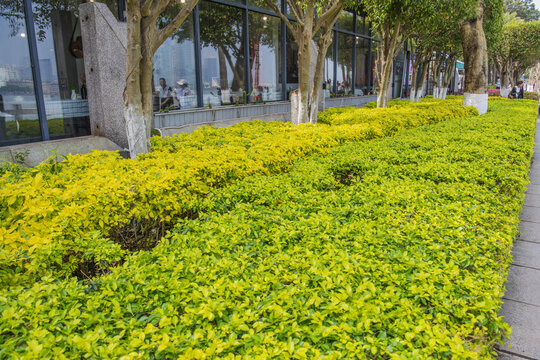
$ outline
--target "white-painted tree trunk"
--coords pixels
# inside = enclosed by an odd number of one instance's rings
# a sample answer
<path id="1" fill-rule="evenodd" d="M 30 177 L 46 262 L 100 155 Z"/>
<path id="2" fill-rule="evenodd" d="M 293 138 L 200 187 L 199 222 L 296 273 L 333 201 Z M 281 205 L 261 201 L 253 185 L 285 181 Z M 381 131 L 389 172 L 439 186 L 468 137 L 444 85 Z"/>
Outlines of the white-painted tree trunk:
<path id="1" fill-rule="evenodd" d="M 435 86 L 433 90 L 433 98 L 437 98 L 436 99 L 440 98 L 440 91 L 441 89 L 437 86 Z"/>
<path id="2" fill-rule="evenodd" d="M 501 85 L 500 92 L 501 97 L 506 98 L 508 98 L 510 93 L 510 88 L 507 86 L 505 86 Z"/>
<path id="3" fill-rule="evenodd" d="M 410 94 L 410 102 L 415 102 L 416 100 L 416 93 L 417 93 L 416 89 L 411 89 Z"/>
<path id="4" fill-rule="evenodd" d="M 473 106 L 478 109 L 480 115 L 484 114 L 487 112 L 488 106 L 488 94 L 482 94 L 464 93 L 463 104 L 465 106 Z"/>
<path id="5" fill-rule="evenodd" d="M 448 88 L 446 88 L 442 90 L 441 94 L 440 99 L 446 99 L 448 90 Z"/>
<path id="6" fill-rule="evenodd" d="M 149 147 L 149 143 L 147 135 L 147 120 L 144 115 L 141 107 L 131 104 L 127 104 L 124 108 L 124 116 L 126 123 L 127 136 L 130 148 L 130 157 L 133 159 L 140 153 L 148 152 Z"/>
<path id="7" fill-rule="evenodd" d="M 416 101 L 419 102 L 424 96 L 426 89 L 427 83 L 425 80 L 425 78 L 423 78 L 421 84 L 420 88 L 417 92 L 416 97 Z"/>

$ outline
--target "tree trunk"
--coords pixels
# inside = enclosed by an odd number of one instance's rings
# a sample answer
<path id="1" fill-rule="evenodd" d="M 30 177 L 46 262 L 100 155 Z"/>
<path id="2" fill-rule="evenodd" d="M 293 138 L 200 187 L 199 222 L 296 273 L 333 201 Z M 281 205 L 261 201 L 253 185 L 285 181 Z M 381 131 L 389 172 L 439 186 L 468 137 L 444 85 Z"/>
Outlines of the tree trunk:
<path id="1" fill-rule="evenodd" d="M 419 74 L 420 69 L 425 57 L 421 52 L 417 52 L 415 59 L 412 65 L 412 81 L 411 86 L 410 99 L 411 103 L 416 101 L 416 96 L 419 90 L 418 83 L 421 77 L 421 74 Z"/>
<path id="2" fill-rule="evenodd" d="M 142 18 L 139 6 L 132 6 L 132 10 L 129 14 L 127 21 L 127 34 L 128 40 L 127 59 L 126 63 L 127 69 L 126 87 L 124 101 L 124 114 L 129 148 L 132 159 L 139 153 L 147 153 L 149 149 L 147 122 L 151 122 L 152 114 L 150 105 L 150 114 L 148 114 L 148 109 L 143 102 L 143 95 L 142 88 L 145 84 L 147 79 L 147 75 L 144 62 L 148 59 L 143 59 L 143 37 L 141 33 Z M 150 74 L 152 73 L 151 64 L 150 66 Z M 143 73 L 145 77 L 143 81 L 142 78 Z M 150 87 L 151 85 L 151 74 L 150 76 Z"/>
<path id="3" fill-rule="evenodd" d="M 295 124 L 305 123 L 309 121 L 308 110 L 310 77 L 311 43 L 311 34 L 306 31 L 303 35 L 302 44 L 299 44 L 298 60 L 299 80 L 299 86 L 297 91 L 298 95 L 298 108 L 296 112 L 297 117 L 291 120 Z"/>
<path id="4" fill-rule="evenodd" d="M 316 123 L 317 119 L 318 111 L 324 109 L 320 109 L 321 105 L 320 101 L 322 94 L 321 92 L 323 77 L 324 62 L 328 48 L 332 42 L 332 38 L 333 32 L 331 26 L 329 29 L 325 28 L 322 29 L 322 33 L 318 40 L 317 45 L 312 44 L 312 46 L 317 48 L 317 54 L 313 80 L 313 86 L 311 90 L 311 97 L 309 107 L 309 121 L 312 123 Z"/>
<path id="5" fill-rule="evenodd" d="M 388 89 L 390 88 L 390 84 L 393 67 L 393 62 L 400 45 L 401 25 L 399 22 L 395 25 L 389 24 L 381 29 L 381 36 L 382 38 L 377 52 L 376 63 L 377 78 L 379 79 L 379 86 L 380 90 L 377 95 L 377 108 L 386 107 L 388 103 Z"/>
<path id="6" fill-rule="evenodd" d="M 506 98 L 508 98 L 510 93 L 510 87 L 509 89 L 510 82 L 509 73 L 507 68 L 506 67 L 502 67 L 500 73 L 501 80 L 500 83 L 500 93 L 501 97 Z"/>
<path id="7" fill-rule="evenodd" d="M 442 84 L 441 93 L 439 97 L 441 99 L 446 99 L 448 88 L 452 79 L 453 74 L 455 69 L 456 63 L 455 57 L 449 57 L 446 61 Z"/>
<path id="8" fill-rule="evenodd" d="M 432 75 L 434 87 L 433 88 L 433 98 L 441 98 L 442 92 L 443 90 L 441 78 L 441 72 L 444 72 L 445 60 L 446 54 L 442 53 L 443 52 L 438 52 L 435 58 Z"/>
<path id="9" fill-rule="evenodd" d="M 411 85 L 410 96 L 409 98 L 410 102 L 415 102 L 416 98 L 417 85 L 418 77 L 419 65 L 416 64 L 416 61 L 414 61 L 412 69 L 413 74 L 412 75 L 412 81 Z"/>
<path id="10" fill-rule="evenodd" d="M 421 98 L 425 96 L 426 78 L 429 65 L 429 63 L 431 59 L 432 58 L 428 57 L 422 62 L 421 66 L 422 70 L 420 74 L 420 81 L 417 92 L 416 93 L 416 102 L 420 101 Z"/>
<path id="11" fill-rule="evenodd" d="M 460 28 L 465 64 L 465 92 L 463 102 L 464 106 L 475 106 L 481 115 L 487 112 L 488 102 L 487 83 L 488 57 L 487 44 L 483 27 L 483 18 L 484 12 L 483 5 L 483 1 L 479 0 L 477 7 L 477 18 L 466 20 L 460 24 Z"/>

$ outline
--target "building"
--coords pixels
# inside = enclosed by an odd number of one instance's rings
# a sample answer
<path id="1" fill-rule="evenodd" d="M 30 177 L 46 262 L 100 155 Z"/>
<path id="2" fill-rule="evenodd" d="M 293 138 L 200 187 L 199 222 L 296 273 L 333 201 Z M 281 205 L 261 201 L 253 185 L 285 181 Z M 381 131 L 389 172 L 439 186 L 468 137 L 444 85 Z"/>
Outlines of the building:
<path id="1" fill-rule="evenodd" d="M 156 124 L 163 128 L 164 117 L 188 111 L 196 125 L 197 116 L 210 106 L 214 108 L 233 106 L 243 102 L 273 104 L 287 101 L 291 91 L 298 88 L 297 47 L 282 21 L 260 0 L 201 0 L 185 23 L 156 52 L 154 59 L 155 110 L 160 119 Z M 11 51 L 0 51 L 0 146 L 81 136 L 93 134 L 109 136 L 101 130 L 106 120 L 93 115 L 93 109 L 98 107 L 92 98 L 93 94 L 86 81 L 94 70 L 87 67 L 94 47 L 84 43 L 85 19 L 80 19 L 77 0 L 71 6 L 63 5 L 41 7 L 41 3 L 24 0 L 24 13 L 0 4 L 0 47 Z M 341 14 L 334 29 L 334 40 L 327 54 L 324 72 L 325 97 L 366 96 L 374 91 L 373 50 L 376 40 L 372 38 L 369 24 L 360 12 L 345 11 Z M 160 77 L 165 79 L 174 96 L 166 114 L 160 109 L 158 95 Z M 118 22 L 123 20 L 125 6 L 122 0 L 110 7 Z M 284 10 L 286 6 L 286 0 L 277 0 Z M 123 140 L 116 141 L 114 136 L 110 137 L 124 148 Z M 121 96 L 116 101 L 122 104 Z"/>

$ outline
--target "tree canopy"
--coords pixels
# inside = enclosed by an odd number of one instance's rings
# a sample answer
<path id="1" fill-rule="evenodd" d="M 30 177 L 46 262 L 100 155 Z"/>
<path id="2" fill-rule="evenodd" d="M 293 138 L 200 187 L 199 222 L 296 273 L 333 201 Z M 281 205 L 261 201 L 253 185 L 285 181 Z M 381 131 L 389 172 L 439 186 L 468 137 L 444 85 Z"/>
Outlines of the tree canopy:
<path id="1" fill-rule="evenodd" d="M 515 13 L 517 17 L 521 18 L 525 21 L 533 21 L 540 20 L 540 10 L 536 9 L 535 5 L 533 0 L 505 0 L 505 12 L 510 13 Z"/>

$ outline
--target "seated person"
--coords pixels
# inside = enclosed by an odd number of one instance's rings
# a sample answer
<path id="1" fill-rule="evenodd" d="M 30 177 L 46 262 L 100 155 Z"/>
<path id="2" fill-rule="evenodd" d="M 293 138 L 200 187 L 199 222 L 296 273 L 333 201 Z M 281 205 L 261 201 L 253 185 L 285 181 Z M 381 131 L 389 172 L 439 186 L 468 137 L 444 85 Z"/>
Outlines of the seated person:
<path id="1" fill-rule="evenodd" d="M 164 78 L 160 78 L 159 81 L 160 85 L 159 90 L 159 99 L 160 103 L 159 108 L 161 110 L 171 107 L 173 104 L 173 91 L 171 87 L 167 85 L 166 81 Z"/>
<path id="2" fill-rule="evenodd" d="M 181 109 L 187 106 L 186 97 L 190 95 L 191 95 L 191 91 L 186 80 L 181 80 L 177 82 L 180 87 L 180 89 L 177 94 L 177 97 L 179 101 Z"/>

